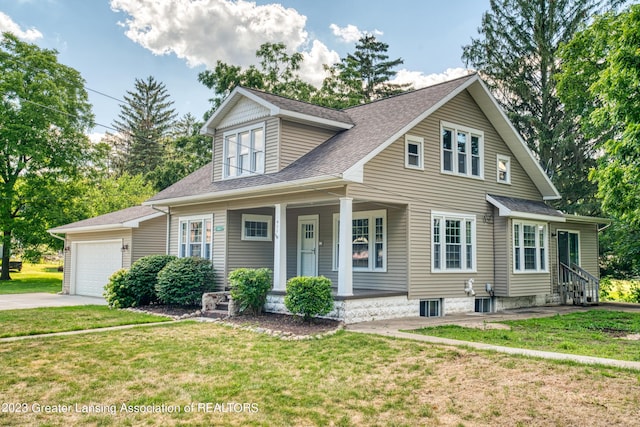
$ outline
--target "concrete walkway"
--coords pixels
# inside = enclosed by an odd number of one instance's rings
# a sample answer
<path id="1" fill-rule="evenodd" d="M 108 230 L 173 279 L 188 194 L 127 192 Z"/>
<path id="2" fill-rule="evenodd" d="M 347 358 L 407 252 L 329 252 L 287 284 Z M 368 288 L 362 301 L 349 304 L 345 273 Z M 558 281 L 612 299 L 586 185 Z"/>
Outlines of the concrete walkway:
<path id="1" fill-rule="evenodd" d="M 23 294 L 6 294 L 0 295 L 0 310 L 21 309 L 47 307 L 73 306 L 84 305 L 106 305 L 104 298 L 73 295 L 68 295 L 44 293 L 25 293 Z"/>
<path id="2" fill-rule="evenodd" d="M 596 307 L 562 306 L 538 307 L 505 311 L 497 313 L 479 314 L 459 314 L 433 318 L 415 317 L 384 320 L 347 325 L 346 329 L 353 332 L 365 333 L 452 346 L 463 346 L 481 350 L 487 350 L 516 355 L 557 360 L 567 360 L 585 364 L 593 364 L 640 370 L 640 362 L 619 360 L 544 351 L 507 347 L 489 344 L 422 335 L 402 331 L 434 326 L 453 324 L 468 327 L 501 329 L 506 326 L 494 322 L 540 317 L 545 317 L 573 312 L 597 309 L 623 311 L 640 312 L 640 304 L 604 303 Z"/>

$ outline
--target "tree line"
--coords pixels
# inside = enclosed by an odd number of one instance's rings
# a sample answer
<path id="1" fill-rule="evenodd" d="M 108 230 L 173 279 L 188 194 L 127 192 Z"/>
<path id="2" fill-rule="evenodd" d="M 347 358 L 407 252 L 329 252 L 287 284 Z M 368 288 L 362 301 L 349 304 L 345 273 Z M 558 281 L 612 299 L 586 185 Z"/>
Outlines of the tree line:
<path id="1" fill-rule="evenodd" d="M 640 183 L 640 148 L 639 85 L 640 5 L 624 7 L 624 0 L 491 0 L 489 10 L 483 15 L 477 37 L 461 50 L 466 65 L 477 70 L 563 197 L 556 206 L 570 213 L 611 216 L 614 222 L 602 239 L 611 268 L 628 274 L 640 272 Z M 46 247 L 60 244 L 45 233 L 48 228 L 135 205 L 211 161 L 211 141 L 198 133 L 202 122 L 190 114 L 178 118 L 166 86 L 152 77 L 135 80 L 133 89 L 124 94 L 121 110 L 110 131 L 97 145 L 89 142 L 85 133 L 94 123 L 82 77 L 77 71 L 57 62 L 57 52 L 29 44 L 5 33 L 0 44 L 0 149 L 6 160 L 0 164 L 0 226 L 5 266 L 15 242 L 25 257 L 36 256 Z M 412 86 L 392 83 L 402 59 L 389 59 L 387 45 L 368 33 L 356 43 L 354 51 L 335 64 L 324 66 L 327 76 L 319 88 L 303 81 L 299 74 L 303 59 L 300 53 L 291 54 L 283 43 L 264 43 L 256 52 L 256 65 L 245 68 L 219 61 L 213 69 L 201 72 L 197 79 L 212 93 L 211 108 L 201 118 L 205 121 L 238 84 L 306 102 L 341 109 L 411 90 Z M 1 279 L 8 279 L 8 269 L 3 269 Z"/>

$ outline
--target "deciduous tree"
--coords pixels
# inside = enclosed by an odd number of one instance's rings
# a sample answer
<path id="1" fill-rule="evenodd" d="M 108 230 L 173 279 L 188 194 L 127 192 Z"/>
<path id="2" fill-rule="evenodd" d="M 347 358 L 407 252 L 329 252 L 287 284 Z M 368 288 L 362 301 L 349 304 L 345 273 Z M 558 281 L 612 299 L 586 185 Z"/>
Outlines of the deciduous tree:
<path id="1" fill-rule="evenodd" d="M 0 229 L 2 233 L 2 270 L 0 280 L 10 280 L 8 265 L 14 233 L 24 236 L 40 230 L 29 230 L 35 223 L 47 224 L 42 220 L 58 208 L 55 203 L 44 203 L 47 190 L 55 187 L 57 181 L 72 178 L 87 157 L 89 142 L 85 134 L 93 119 L 83 80 L 79 72 L 58 62 L 56 51 L 46 49 L 21 41 L 13 35 L 4 33 L 0 42 Z"/>

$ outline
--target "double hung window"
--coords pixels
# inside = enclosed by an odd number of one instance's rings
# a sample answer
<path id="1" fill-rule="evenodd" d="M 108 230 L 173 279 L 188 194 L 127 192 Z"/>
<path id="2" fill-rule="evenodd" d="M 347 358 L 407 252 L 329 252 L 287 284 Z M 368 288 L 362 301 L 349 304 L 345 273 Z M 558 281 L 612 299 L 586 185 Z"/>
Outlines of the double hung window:
<path id="1" fill-rule="evenodd" d="M 513 244 L 514 272 L 547 272 L 547 249 L 548 245 L 547 228 L 546 224 L 522 222 L 513 221 Z"/>
<path id="2" fill-rule="evenodd" d="M 213 218 L 210 216 L 179 218 L 179 257 L 198 257 L 207 259 L 211 259 L 212 239 L 212 226 Z"/>
<path id="3" fill-rule="evenodd" d="M 434 212 L 432 215 L 432 271 L 437 272 L 448 272 L 475 271 L 476 267 L 476 231 L 475 227 L 476 221 L 475 216 Z"/>
<path id="4" fill-rule="evenodd" d="M 259 174 L 264 173 L 265 165 L 265 132 L 264 123 L 258 126 L 248 127 L 224 133 L 224 153 L 223 178 L 228 178 L 252 174 Z"/>
<path id="5" fill-rule="evenodd" d="M 441 172 L 477 178 L 483 178 L 483 141 L 484 137 L 483 132 L 465 127 L 445 122 L 441 122 Z"/>
<path id="6" fill-rule="evenodd" d="M 352 215 L 352 265 L 354 271 L 386 271 L 386 210 L 373 211 L 355 212 Z M 339 260 L 339 214 L 334 214 L 334 270 L 338 270 Z"/>

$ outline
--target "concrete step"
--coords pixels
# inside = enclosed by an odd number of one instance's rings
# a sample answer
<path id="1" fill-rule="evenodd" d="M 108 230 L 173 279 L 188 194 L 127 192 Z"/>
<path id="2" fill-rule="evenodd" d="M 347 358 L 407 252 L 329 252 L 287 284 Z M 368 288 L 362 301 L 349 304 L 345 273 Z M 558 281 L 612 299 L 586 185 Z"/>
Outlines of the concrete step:
<path id="1" fill-rule="evenodd" d="M 217 310 L 212 310 L 204 311 L 202 314 L 203 317 L 216 318 L 224 318 L 228 317 L 228 310 L 223 310 L 215 309 Z"/>

